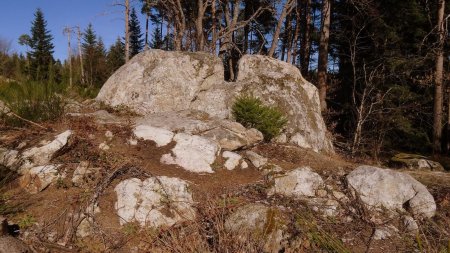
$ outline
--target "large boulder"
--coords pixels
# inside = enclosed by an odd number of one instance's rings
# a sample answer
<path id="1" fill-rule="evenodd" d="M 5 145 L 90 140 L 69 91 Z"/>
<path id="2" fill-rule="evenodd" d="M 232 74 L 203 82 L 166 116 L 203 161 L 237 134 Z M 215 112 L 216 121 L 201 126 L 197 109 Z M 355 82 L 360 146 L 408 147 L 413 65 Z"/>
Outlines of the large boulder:
<path id="1" fill-rule="evenodd" d="M 212 116 L 221 119 L 231 119 L 231 107 L 235 98 L 241 94 L 250 94 L 259 98 L 266 104 L 274 105 L 280 108 L 289 120 L 283 135 L 285 140 L 302 147 L 311 149 L 317 152 L 333 153 L 333 148 L 321 115 L 317 88 L 305 80 L 295 66 L 266 56 L 246 55 L 240 60 L 237 81 L 233 83 L 224 81 L 224 71 L 221 59 L 215 56 L 203 53 L 175 52 L 169 52 L 158 50 L 148 50 L 137 55 L 110 77 L 101 90 L 96 99 L 110 106 L 125 106 L 137 113 L 145 115 L 164 112 L 176 112 L 184 110 L 196 110 L 205 112 Z M 230 133 L 226 131 L 215 132 L 208 134 L 222 137 Z M 234 143 L 230 141 L 228 150 L 234 149 Z M 156 125 L 148 124 L 154 127 L 160 127 Z"/>
<path id="2" fill-rule="evenodd" d="M 402 212 L 409 211 L 416 216 L 431 217 L 435 215 L 436 209 L 436 204 L 433 197 L 429 192 L 425 186 L 407 174 L 387 169 L 383 169 L 370 166 L 360 166 L 347 175 L 346 179 L 349 187 L 357 198 L 371 211 L 380 211 L 385 210 L 393 212 Z"/>
<path id="3" fill-rule="evenodd" d="M 185 110 L 191 108 L 192 103 L 197 97 L 200 91 L 209 89 L 217 83 L 223 83 L 224 70 L 220 58 L 205 53 L 171 52 L 159 50 L 147 50 L 132 58 L 129 62 L 116 71 L 106 82 L 98 94 L 97 99 L 111 106 L 118 106 L 125 105 L 137 113 L 144 114 L 161 112 Z M 204 107 L 205 111 L 221 115 L 223 118 L 227 112 L 214 111 L 216 107 L 210 105 L 211 111 Z"/>
<path id="4" fill-rule="evenodd" d="M 327 136 L 327 132 L 325 124 L 321 115 L 319 98 L 317 88 L 303 78 L 298 68 L 288 63 L 272 58 L 259 55 L 244 55 L 239 62 L 239 69 L 237 81 L 237 93 L 242 94 L 250 94 L 260 98 L 264 103 L 276 106 L 285 114 L 288 120 L 285 133 L 288 141 L 302 147 L 311 149 L 317 152 L 322 152 L 329 153 L 334 151 L 330 140 Z"/>
<path id="5" fill-rule="evenodd" d="M 120 221 L 121 225 L 131 222 L 136 222 L 143 226 L 147 226 L 155 228 L 162 227 L 170 227 L 176 223 L 195 218 L 195 209 L 192 207 L 193 203 L 192 194 L 189 190 L 189 186 L 186 181 L 176 178 L 172 178 L 164 176 L 158 176 L 145 179 L 143 181 L 137 178 L 133 178 L 127 179 L 121 182 L 114 188 L 117 195 L 117 201 L 115 205 Z"/>

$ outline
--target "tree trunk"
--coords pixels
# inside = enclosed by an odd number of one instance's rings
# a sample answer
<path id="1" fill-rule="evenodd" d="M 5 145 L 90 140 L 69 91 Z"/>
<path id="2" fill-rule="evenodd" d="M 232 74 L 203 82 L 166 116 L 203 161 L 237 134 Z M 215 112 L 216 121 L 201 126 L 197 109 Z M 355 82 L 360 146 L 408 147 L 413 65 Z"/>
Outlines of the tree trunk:
<path id="1" fill-rule="evenodd" d="M 148 49 L 149 47 L 148 39 L 149 29 L 149 15 L 147 12 L 146 17 L 146 24 L 145 39 L 145 49 Z"/>
<path id="2" fill-rule="evenodd" d="M 295 1 L 293 0 L 286 0 L 279 18 L 278 21 L 275 31 L 272 37 L 273 37 L 271 46 L 267 55 L 272 58 L 278 45 L 279 38 L 281 31 L 282 26 L 284 21 L 286 17 L 290 12 L 291 11 Z"/>
<path id="3" fill-rule="evenodd" d="M 328 56 L 328 49 L 330 30 L 330 24 L 331 4 L 331 0 L 323 0 L 322 15 L 322 23 L 320 41 L 319 47 L 318 68 L 318 80 L 319 96 L 321 107 L 321 111 L 324 112 L 327 110 L 326 98 L 327 88 L 327 78 Z"/>
<path id="4" fill-rule="evenodd" d="M 217 51 L 217 33 L 216 28 L 217 30 L 216 23 L 216 0 L 212 0 L 211 10 L 212 26 L 212 33 L 211 50 L 212 54 L 214 54 L 215 55 Z"/>
<path id="5" fill-rule="evenodd" d="M 305 2 L 302 4 L 304 5 L 303 10 L 304 13 L 302 19 L 303 33 L 302 31 L 300 50 L 300 64 L 301 72 L 303 76 L 308 76 L 309 72 L 310 53 L 310 49 L 311 23 L 312 19 L 311 18 L 311 0 L 300 0 Z"/>
<path id="6" fill-rule="evenodd" d="M 438 0 L 438 8 L 437 29 L 439 36 L 439 42 L 437 50 L 436 58 L 435 75 L 434 79 L 435 87 L 434 108 L 433 113 L 434 118 L 433 127 L 433 153 L 437 154 L 441 153 L 441 147 L 442 125 L 443 103 L 443 68 L 444 56 L 443 47 L 445 38 L 444 35 L 444 22 L 445 0 Z"/>
<path id="7" fill-rule="evenodd" d="M 208 5 L 209 0 L 198 0 L 198 14 L 196 18 L 195 24 L 196 28 L 196 47 L 197 51 L 203 51 L 204 49 L 204 44 L 203 25 L 203 21 L 206 8 Z"/>
<path id="8" fill-rule="evenodd" d="M 129 0 L 125 0 L 125 60 L 126 62 L 129 61 L 130 55 L 129 38 L 130 38 L 129 31 L 129 15 L 130 9 Z"/>
<path id="9" fill-rule="evenodd" d="M 292 63 L 294 65 L 296 64 L 296 60 L 298 51 L 298 40 L 300 28 L 300 6 L 301 5 L 297 4 L 296 9 L 296 24 L 293 41 L 293 47 L 288 56 L 288 62 Z"/>

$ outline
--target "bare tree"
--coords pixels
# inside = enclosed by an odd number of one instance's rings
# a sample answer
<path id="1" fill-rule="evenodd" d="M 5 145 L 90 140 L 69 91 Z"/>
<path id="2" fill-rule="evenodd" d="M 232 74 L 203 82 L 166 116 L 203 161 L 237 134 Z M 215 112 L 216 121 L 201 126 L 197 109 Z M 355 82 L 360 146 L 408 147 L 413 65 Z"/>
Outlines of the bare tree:
<path id="1" fill-rule="evenodd" d="M 322 3 L 323 4 L 322 9 L 322 20 L 320 42 L 319 46 L 318 69 L 318 80 L 319 96 L 321 108 L 321 111 L 324 112 L 327 110 L 326 96 L 327 92 L 327 80 L 328 58 L 328 51 L 330 31 L 331 2 L 331 0 L 323 0 Z"/>
<path id="2" fill-rule="evenodd" d="M 64 34 L 67 35 L 68 43 L 68 55 L 69 73 L 69 86 L 71 89 L 73 84 L 72 77 L 72 57 L 71 40 L 71 36 L 72 32 L 73 32 L 71 27 L 65 27 L 63 31 Z"/>
<path id="3" fill-rule="evenodd" d="M 273 57 L 273 56 L 278 45 L 279 37 L 280 35 L 283 22 L 288 14 L 293 10 L 294 6 L 295 6 L 296 0 L 286 0 L 282 9 L 281 13 L 279 17 L 275 31 L 273 35 L 272 43 L 270 48 L 268 54 L 269 57 Z"/>

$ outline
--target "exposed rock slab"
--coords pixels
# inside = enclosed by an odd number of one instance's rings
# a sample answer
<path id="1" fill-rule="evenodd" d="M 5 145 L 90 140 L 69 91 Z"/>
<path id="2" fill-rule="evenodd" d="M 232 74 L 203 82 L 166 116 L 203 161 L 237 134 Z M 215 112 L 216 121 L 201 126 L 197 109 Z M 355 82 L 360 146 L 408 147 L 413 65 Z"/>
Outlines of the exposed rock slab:
<path id="1" fill-rule="evenodd" d="M 158 147 L 164 146 L 170 143 L 174 137 L 174 133 L 168 130 L 162 128 L 158 128 L 147 125 L 139 125 L 134 128 L 133 132 L 136 137 L 141 139 L 154 141 Z"/>
<path id="2" fill-rule="evenodd" d="M 195 211 L 192 206 L 193 202 L 192 195 L 188 188 L 188 183 L 182 179 L 161 176 L 148 178 L 143 181 L 137 178 L 133 178 L 122 181 L 114 188 L 117 195 L 117 201 L 115 205 L 120 221 L 121 226 L 129 222 L 137 222 L 142 226 L 147 226 L 156 228 L 172 226 L 176 223 L 195 218 Z"/>
<path id="3" fill-rule="evenodd" d="M 239 208 L 228 217 L 225 222 L 225 229 L 234 234 L 240 234 L 244 236 L 242 239 L 246 239 L 245 235 L 261 236 L 264 238 L 257 238 L 266 240 L 264 247 L 264 252 L 279 252 L 281 249 L 281 244 L 283 239 L 282 218 L 279 211 L 274 208 L 267 207 L 263 204 L 256 203 L 254 204 L 248 204 Z"/>
<path id="4" fill-rule="evenodd" d="M 383 169 L 370 166 L 360 166 L 347 176 L 347 181 L 349 186 L 353 191 L 357 198 L 370 210 L 376 211 L 382 209 L 386 209 L 389 211 L 398 211 L 405 212 L 404 206 L 411 210 L 413 215 L 418 216 L 431 217 L 435 215 L 436 209 L 436 204 L 433 197 L 429 192 L 425 186 L 407 174 L 387 169 Z"/>
<path id="5" fill-rule="evenodd" d="M 20 186 L 27 190 L 28 192 L 33 193 L 37 193 L 46 189 L 49 185 L 53 183 L 60 178 L 64 178 L 64 174 L 60 174 L 58 171 L 59 165 L 46 165 L 34 167 L 30 169 L 20 178 L 19 182 Z"/>
<path id="6" fill-rule="evenodd" d="M 40 166 L 48 164 L 53 157 L 56 152 L 57 152 L 67 145 L 69 139 L 72 134 L 72 130 L 68 130 L 56 136 L 54 140 L 46 144 L 39 147 L 34 147 L 24 151 L 21 156 L 21 159 L 24 161 L 20 169 L 22 171 L 26 171 L 26 170 L 36 166 Z"/>
<path id="7" fill-rule="evenodd" d="M 267 164 L 268 160 L 268 159 L 260 155 L 253 151 L 249 151 L 251 150 L 245 152 L 246 159 L 247 157 L 253 165 L 254 166 L 257 168 L 260 168 Z"/>
<path id="8" fill-rule="evenodd" d="M 150 136 L 146 133 L 153 131 L 160 132 L 162 133 L 158 135 L 164 135 L 168 136 L 171 134 L 158 129 L 163 129 L 167 131 L 178 133 L 186 133 L 195 135 L 199 135 L 217 142 L 223 150 L 235 150 L 252 146 L 263 140 L 263 136 L 262 133 L 255 129 L 247 129 L 240 124 L 229 120 L 218 119 L 217 117 L 212 117 L 208 114 L 204 112 L 192 110 L 184 110 L 186 111 L 160 113 L 148 115 L 147 116 L 136 119 L 136 129 L 140 135 L 155 138 L 154 136 Z M 148 131 L 139 126 L 149 126 Z M 139 127 L 143 129 L 138 129 Z M 158 131 L 155 130 L 156 127 Z"/>
<path id="9" fill-rule="evenodd" d="M 170 154 L 166 154 L 161 157 L 161 162 L 167 164 L 176 164 L 189 171 L 197 173 L 212 173 L 214 172 L 211 166 L 214 162 L 220 150 L 219 144 L 203 137 L 182 133 L 180 133 L 175 135 L 173 139 L 176 143 L 175 147 L 172 149 Z"/>
<path id="10" fill-rule="evenodd" d="M 269 191 L 269 195 L 278 194 L 290 197 L 315 197 L 318 190 L 324 187 L 324 183 L 320 175 L 314 172 L 308 167 L 303 167 L 292 170 L 288 172 L 284 175 L 280 176 L 274 178 L 274 183 L 273 187 Z"/>
<path id="11" fill-rule="evenodd" d="M 242 156 L 236 153 L 228 151 L 224 151 L 226 152 L 223 152 L 222 157 L 226 159 L 225 163 L 224 165 L 227 170 L 234 170 L 240 164 L 242 157 Z"/>

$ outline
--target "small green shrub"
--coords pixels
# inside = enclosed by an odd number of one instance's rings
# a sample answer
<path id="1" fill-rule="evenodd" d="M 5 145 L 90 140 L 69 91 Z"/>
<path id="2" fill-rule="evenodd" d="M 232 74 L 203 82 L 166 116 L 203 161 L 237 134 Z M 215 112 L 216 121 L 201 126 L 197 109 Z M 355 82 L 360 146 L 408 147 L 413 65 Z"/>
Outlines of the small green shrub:
<path id="1" fill-rule="evenodd" d="M 30 227 L 36 223 L 36 219 L 31 215 L 27 214 L 18 222 L 19 227 L 23 229 L 29 228 Z"/>
<path id="2" fill-rule="evenodd" d="M 260 99 L 246 95 L 238 97 L 232 107 L 232 112 L 237 122 L 248 128 L 256 128 L 264 135 L 264 139 L 267 141 L 280 134 L 281 131 L 287 122 L 287 120 L 279 109 L 275 107 L 267 106 L 263 105 Z"/>
<path id="3" fill-rule="evenodd" d="M 0 98 L 12 112 L 25 119 L 37 122 L 52 120 L 54 120 L 61 116 L 64 112 L 65 102 L 60 94 L 64 91 L 64 87 L 62 85 L 46 82 L 24 81 L 26 82 L 16 82 L 0 83 Z M 14 126 L 22 126 L 25 122 L 20 120 L 15 117 L 6 115 L 2 116 L 3 121 Z"/>

